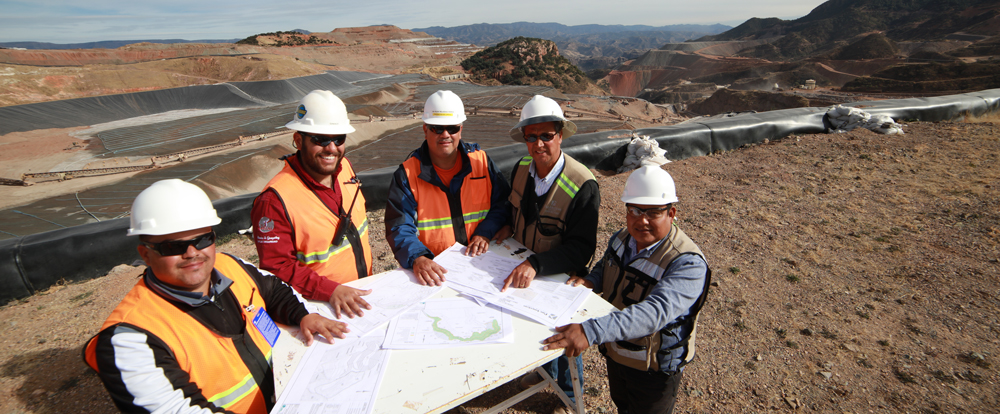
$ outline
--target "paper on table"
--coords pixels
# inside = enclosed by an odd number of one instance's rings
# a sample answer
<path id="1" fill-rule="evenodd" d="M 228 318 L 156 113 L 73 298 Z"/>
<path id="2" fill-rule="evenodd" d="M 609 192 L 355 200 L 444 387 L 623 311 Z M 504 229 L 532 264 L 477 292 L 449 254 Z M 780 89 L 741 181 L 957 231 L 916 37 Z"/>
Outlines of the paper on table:
<path id="1" fill-rule="evenodd" d="M 468 289 L 473 289 L 488 295 L 499 295 L 505 280 L 512 270 L 523 261 L 522 259 L 505 257 L 490 251 L 475 257 L 469 257 L 464 254 L 465 247 L 457 243 L 437 256 L 433 260 L 448 270 L 446 278 L 449 283 L 458 284 Z"/>
<path id="2" fill-rule="evenodd" d="M 365 316 L 352 318 L 344 316 L 338 319 L 333 316 L 332 308 L 327 302 L 320 312 L 330 318 L 346 323 L 351 331 L 345 335 L 352 337 L 363 336 L 383 325 L 396 316 L 410 307 L 432 296 L 440 291 L 444 286 L 425 286 L 418 283 L 410 271 L 402 269 L 397 269 L 387 273 L 378 280 L 361 288 L 372 290 L 371 294 L 362 297 L 371 305 L 372 309 L 363 311 Z"/>
<path id="3" fill-rule="evenodd" d="M 462 298 L 429 299 L 412 307 L 390 322 L 386 339 L 382 346 L 387 349 L 420 349 L 453 347 L 497 343 L 514 343 L 513 322 L 509 313 L 502 309 L 492 305 L 482 306 L 468 299 Z"/>
<path id="4" fill-rule="evenodd" d="M 490 251 L 474 258 L 466 256 L 461 251 L 465 248 L 456 244 L 437 256 L 434 260 L 449 270 L 446 276 L 450 287 L 464 294 L 484 300 L 512 311 L 550 327 L 565 325 L 584 302 L 590 290 L 582 286 L 574 287 L 543 277 L 535 277 L 528 288 L 509 288 L 506 292 L 500 293 L 504 281 L 514 267 L 521 263 L 524 259 L 507 257 Z"/>
<path id="5" fill-rule="evenodd" d="M 296 414 L 320 412 L 327 414 L 363 414 L 370 413 L 374 407 L 379 387 L 388 363 L 388 358 L 391 351 L 380 349 L 385 331 L 365 337 L 337 340 L 332 344 L 322 340 L 315 341 L 307 350 L 300 364 L 272 410 L 276 414 Z"/>

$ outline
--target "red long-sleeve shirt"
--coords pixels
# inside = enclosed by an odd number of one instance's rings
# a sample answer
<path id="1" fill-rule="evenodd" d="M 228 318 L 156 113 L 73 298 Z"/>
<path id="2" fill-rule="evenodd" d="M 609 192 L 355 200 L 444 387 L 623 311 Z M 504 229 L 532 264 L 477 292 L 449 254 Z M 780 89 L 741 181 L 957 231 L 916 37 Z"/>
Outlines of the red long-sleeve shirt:
<path id="1" fill-rule="evenodd" d="M 290 285 L 303 296 L 311 300 L 329 301 L 334 289 L 340 284 L 318 273 L 296 260 L 297 249 L 294 243 L 294 231 L 289 222 L 285 207 L 273 190 L 269 189 L 261 193 L 256 200 L 251 212 L 255 245 L 260 259 L 260 267 L 272 273 Z M 322 185 L 304 171 L 297 153 L 285 159 L 288 164 L 311 190 L 318 195 L 321 201 L 335 211 L 340 211 L 342 196 L 340 185 L 337 180 L 333 180 L 333 188 Z M 340 172 L 338 167 L 334 177 Z M 291 210 L 297 206 L 288 206 Z"/>

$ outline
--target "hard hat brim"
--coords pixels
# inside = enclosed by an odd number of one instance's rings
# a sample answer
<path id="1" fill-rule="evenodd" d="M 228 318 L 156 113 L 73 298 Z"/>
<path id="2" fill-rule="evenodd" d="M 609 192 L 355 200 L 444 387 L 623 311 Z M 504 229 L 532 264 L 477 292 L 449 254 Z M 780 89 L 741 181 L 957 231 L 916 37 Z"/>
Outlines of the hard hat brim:
<path id="1" fill-rule="evenodd" d="M 355 132 L 357 130 L 349 125 L 307 125 L 297 120 L 293 120 L 285 124 L 285 127 L 292 130 L 315 134 L 332 135 L 343 135 Z"/>
<path id="2" fill-rule="evenodd" d="M 640 196 L 634 197 L 630 197 L 624 196 L 620 199 L 625 203 L 629 204 L 646 205 L 662 205 L 673 204 L 678 202 L 677 198 L 668 199 L 656 197 Z"/>
<path id="3" fill-rule="evenodd" d="M 573 122 L 559 116 L 553 115 L 546 115 L 544 116 L 538 116 L 526 119 L 521 121 L 510 130 L 509 134 L 514 141 L 524 143 L 526 142 L 520 129 L 525 126 L 547 122 L 558 122 L 560 121 L 564 123 L 561 133 L 563 139 L 568 138 L 576 133 L 577 127 Z"/>
<path id="4" fill-rule="evenodd" d="M 442 117 L 438 117 L 422 118 L 424 123 L 430 125 L 458 125 L 464 123 L 467 119 L 466 114 L 461 114 L 453 119 L 446 119 Z"/>

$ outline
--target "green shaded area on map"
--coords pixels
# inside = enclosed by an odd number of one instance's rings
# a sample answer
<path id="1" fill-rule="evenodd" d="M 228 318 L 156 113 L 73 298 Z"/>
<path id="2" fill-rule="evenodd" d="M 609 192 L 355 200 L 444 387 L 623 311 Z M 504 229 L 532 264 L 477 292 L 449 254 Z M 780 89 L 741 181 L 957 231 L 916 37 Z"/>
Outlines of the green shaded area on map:
<path id="1" fill-rule="evenodd" d="M 432 326 L 434 331 L 446 335 L 449 340 L 456 340 L 464 342 L 479 341 L 484 340 L 497 333 L 500 332 L 500 323 L 496 320 L 492 320 L 492 327 L 486 330 L 479 332 L 475 332 L 467 338 L 464 338 L 456 336 L 446 329 L 439 327 L 438 325 L 442 318 L 424 314 L 433 320 Z"/>

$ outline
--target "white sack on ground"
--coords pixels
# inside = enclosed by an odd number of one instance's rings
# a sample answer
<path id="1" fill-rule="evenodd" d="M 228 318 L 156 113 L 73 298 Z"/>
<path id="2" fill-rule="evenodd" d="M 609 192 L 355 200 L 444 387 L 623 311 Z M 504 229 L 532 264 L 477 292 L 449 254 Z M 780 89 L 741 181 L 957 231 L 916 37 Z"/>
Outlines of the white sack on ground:
<path id="1" fill-rule="evenodd" d="M 667 151 L 661 148 L 655 139 L 645 136 L 633 135 L 632 139 L 628 145 L 626 157 L 622 165 L 618 170 L 619 173 L 633 170 L 645 165 L 653 165 L 658 166 L 670 162 L 664 155 Z"/>
<path id="2" fill-rule="evenodd" d="M 886 115 L 872 115 L 860 109 L 851 107 L 845 107 L 839 104 L 832 107 L 826 112 L 826 116 L 834 128 L 834 132 L 846 132 L 861 127 L 883 134 L 903 134 L 902 125 L 897 123 L 890 117 Z"/>

